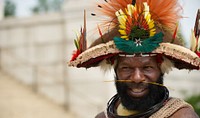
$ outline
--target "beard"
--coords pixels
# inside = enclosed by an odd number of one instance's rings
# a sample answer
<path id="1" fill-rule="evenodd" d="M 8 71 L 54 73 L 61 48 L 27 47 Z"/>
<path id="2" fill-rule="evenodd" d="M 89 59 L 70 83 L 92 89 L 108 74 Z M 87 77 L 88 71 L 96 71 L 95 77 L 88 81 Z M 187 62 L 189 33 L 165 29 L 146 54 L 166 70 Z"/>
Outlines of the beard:
<path id="1" fill-rule="evenodd" d="M 115 82 L 116 88 L 122 104 L 126 109 L 131 110 L 143 111 L 147 110 L 151 107 L 160 102 L 161 102 L 165 95 L 165 90 L 163 86 L 153 85 L 154 84 L 138 83 L 140 84 L 133 83 Z M 135 84 L 137 86 L 144 86 L 148 87 L 149 91 L 148 94 L 140 98 L 134 98 L 127 93 L 129 86 L 133 86 Z M 163 75 L 161 75 L 156 83 L 163 84 Z M 117 76 L 115 79 L 118 80 Z"/>

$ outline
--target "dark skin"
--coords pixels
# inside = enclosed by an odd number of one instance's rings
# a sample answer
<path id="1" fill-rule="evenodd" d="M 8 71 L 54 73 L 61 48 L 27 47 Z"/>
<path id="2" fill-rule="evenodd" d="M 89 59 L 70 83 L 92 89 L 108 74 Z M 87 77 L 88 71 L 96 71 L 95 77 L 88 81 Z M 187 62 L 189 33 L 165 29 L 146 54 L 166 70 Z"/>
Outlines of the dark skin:
<path id="1" fill-rule="evenodd" d="M 155 57 L 119 57 L 118 59 L 118 63 L 115 69 L 116 73 L 116 77 L 117 76 L 119 80 L 130 80 L 134 82 L 134 83 L 149 82 L 156 82 L 160 76 L 161 75 L 160 64 L 158 63 L 157 62 Z M 138 100 L 143 97 L 148 95 L 149 91 L 147 87 L 141 87 L 133 86 L 126 90 L 129 95 L 133 98 Z M 195 112 L 190 108 L 188 107 L 184 107 L 186 108 L 182 108 L 173 114 L 170 118 L 199 118 Z M 106 118 L 103 112 L 101 113 L 100 113 L 94 118 Z M 135 110 L 137 110 L 136 108 Z"/>
<path id="2" fill-rule="evenodd" d="M 142 97 L 146 96 L 148 93 L 149 92 L 148 87 L 144 86 L 136 86 L 143 82 L 156 82 L 160 76 L 161 74 L 160 68 L 158 66 L 155 59 L 154 58 L 146 57 L 147 58 L 141 57 L 133 57 L 135 58 L 129 57 L 119 57 L 118 64 L 116 69 L 116 73 L 120 81 L 121 80 L 130 80 L 134 82 L 135 84 L 135 86 L 131 86 L 127 91 L 127 93 L 135 99 L 139 99 Z"/>

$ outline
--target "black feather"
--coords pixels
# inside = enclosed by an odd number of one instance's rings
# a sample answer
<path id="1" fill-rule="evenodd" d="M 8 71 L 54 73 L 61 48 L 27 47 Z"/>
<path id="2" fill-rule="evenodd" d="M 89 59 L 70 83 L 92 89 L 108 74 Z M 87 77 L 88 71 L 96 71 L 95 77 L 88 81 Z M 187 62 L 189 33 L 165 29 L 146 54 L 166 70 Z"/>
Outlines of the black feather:
<path id="1" fill-rule="evenodd" d="M 96 14 L 95 13 L 91 13 L 92 16 L 96 16 Z"/>
<path id="2" fill-rule="evenodd" d="M 136 1 L 137 0 L 132 0 L 132 5 L 135 5 Z"/>
<path id="3" fill-rule="evenodd" d="M 102 8 L 102 6 L 100 5 L 97 6 L 100 8 Z"/>

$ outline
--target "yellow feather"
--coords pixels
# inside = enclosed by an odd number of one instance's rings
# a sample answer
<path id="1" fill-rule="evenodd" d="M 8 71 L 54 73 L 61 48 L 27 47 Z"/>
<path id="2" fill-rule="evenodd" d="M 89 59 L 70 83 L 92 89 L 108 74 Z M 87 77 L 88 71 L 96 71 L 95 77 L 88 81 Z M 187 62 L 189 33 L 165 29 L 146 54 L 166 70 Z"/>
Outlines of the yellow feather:
<path id="1" fill-rule="evenodd" d="M 123 25 L 119 25 L 120 29 L 125 29 L 127 28 Z"/>
<path id="2" fill-rule="evenodd" d="M 198 39 L 198 45 L 197 43 L 198 47 L 197 45 L 197 51 L 200 51 L 200 36 Z"/>
<path id="3" fill-rule="evenodd" d="M 128 36 L 121 36 L 122 39 L 128 40 Z"/>
<path id="4" fill-rule="evenodd" d="M 127 35 L 125 31 L 126 30 L 119 30 L 120 34 L 123 35 Z"/>
<path id="5" fill-rule="evenodd" d="M 128 15 L 132 16 L 134 8 L 134 6 L 130 4 L 127 6 L 128 10 L 127 13 Z"/>
<path id="6" fill-rule="evenodd" d="M 190 46 L 191 44 L 190 48 L 192 51 L 196 51 L 196 45 L 197 43 L 195 35 L 193 30 L 191 30 L 191 39 L 189 40 L 191 40 L 190 44 L 191 42 Z"/>

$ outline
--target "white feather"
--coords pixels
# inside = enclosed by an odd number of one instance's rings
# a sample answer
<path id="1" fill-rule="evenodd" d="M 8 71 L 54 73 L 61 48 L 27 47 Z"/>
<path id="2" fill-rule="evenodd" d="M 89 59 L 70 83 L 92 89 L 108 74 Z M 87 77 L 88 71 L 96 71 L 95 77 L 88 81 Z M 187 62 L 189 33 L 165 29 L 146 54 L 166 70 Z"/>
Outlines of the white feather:
<path id="1" fill-rule="evenodd" d="M 174 66 L 175 65 L 171 62 L 173 61 L 171 61 L 165 57 L 163 57 L 163 61 L 160 68 L 161 68 L 162 73 L 169 73 L 169 71 L 171 71 Z"/>

